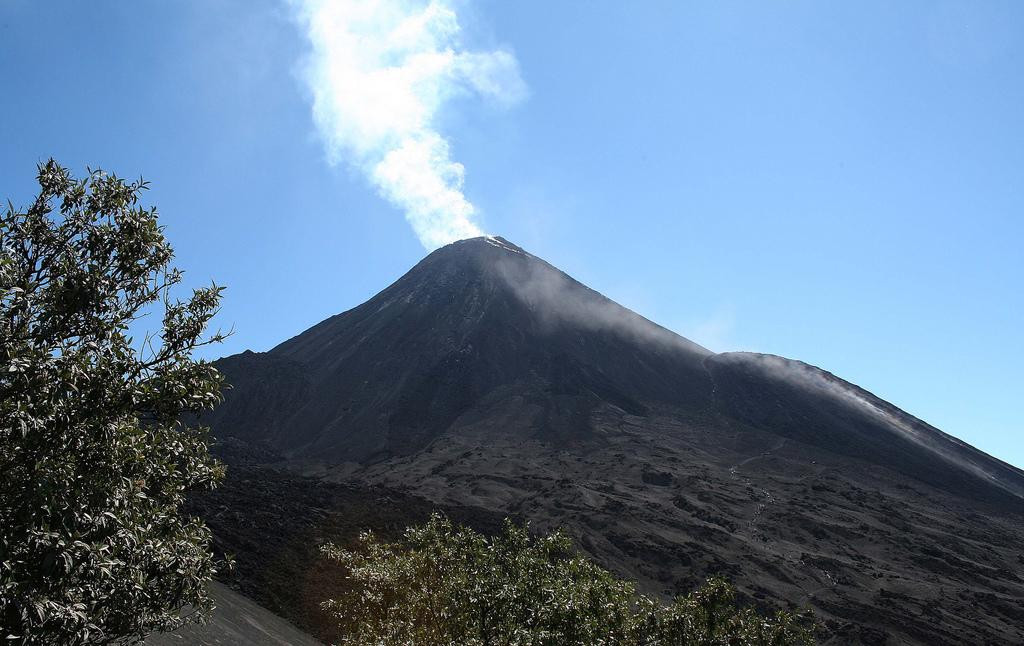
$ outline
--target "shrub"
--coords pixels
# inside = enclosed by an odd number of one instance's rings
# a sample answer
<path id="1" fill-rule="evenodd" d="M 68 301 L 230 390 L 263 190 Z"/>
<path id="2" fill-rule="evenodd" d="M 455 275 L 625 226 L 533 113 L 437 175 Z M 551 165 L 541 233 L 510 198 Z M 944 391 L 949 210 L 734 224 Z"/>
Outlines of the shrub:
<path id="1" fill-rule="evenodd" d="M 10 206 L 0 218 L 0 640 L 14 644 L 132 643 L 154 629 L 170 629 L 190 619 L 179 612 L 191 605 L 194 619 L 212 606 L 205 587 L 214 571 L 206 526 L 178 511 L 187 490 L 212 487 L 223 470 L 208 454 L 205 430 L 180 425 L 181 414 L 210 407 L 219 399 L 220 376 L 210 364 L 190 358 L 194 348 L 222 337 L 201 338 L 208 321 L 217 311 L 222 287 L 198 289 L 183 303 L 170 297 L 182 274 L 169 266 L 173 253 L 157 223 L 157 210 L 138 205 L 144 181 L 130 183 L 98 171 L 79 181 L 52 160 L 38 167 L 39 197 L 23 212 Z M 136 343 L 129 333 L 150 308 L 163 317 L 159 332 Z"/>
<path id="2" fill-rule="evenodd" d="M 401 543 L 384 543 L 371 533 L 363 533 L 353 550 L 326 544 L 322 552 L 342 566 L 349 580 L 342 595 L 323 604 L 337 618 L 344 643 L 387 646 L 451 644 L 477 646 L 716 645 L 779 646 L 812 642 L 804 617 L 781 612 L 767 618 L 748 608 L 736 608 L 733 589 L 721 579 L 710 579 L 702 588 L 667 605 L 636 592 L 635 587 L 574 552 L 570 539 L 560 532 L 533 538 L 526 529 L 507 521 L 502 532 L 491 539 L 436 515 L 424 525 L 408 529 Z"/>

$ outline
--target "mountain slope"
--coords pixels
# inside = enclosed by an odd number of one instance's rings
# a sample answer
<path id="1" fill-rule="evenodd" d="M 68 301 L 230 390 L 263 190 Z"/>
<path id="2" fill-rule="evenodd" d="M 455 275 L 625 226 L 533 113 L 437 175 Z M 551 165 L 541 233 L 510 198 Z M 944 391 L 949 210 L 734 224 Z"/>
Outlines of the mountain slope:
<path id="1" fill-rule="evenodd" d="M 1024 563 L 1017 538 L 1024 527 L 1024 473 L 967 445 L 825 371 L 782 358 L 742 353 L 715 354 L 619 306 L 502 238 L 478 238 L 449 245 L 431 254 L 398 281 L 361 306 L 326 320 L 267 353 L 243 353 L 217 362 L 235 388 L 208 420 L 220 436 L 267 443 L 307 473 L 405 488 L 442 504 L 474 506 L 527 517 L 541 527 L 565 526 L 601 562 L 666 594 L 688 588 L 709 574 L 726 574 L 756 603 L 812 604 L 827 622 L 835 643 L 894 640 L 914 643 L 1011 642 L 1024 640 Z"/>
<path id="2" fill-rule="evenodd" d="M 847 457 L 867 461 L 961 496 L 1020 509 L 1024 496 L 1024 473 L 936 429 L 866 391 L 814 366 L 773 356 L 748 353 L 726 353 L 713 357 L 707 364 L 716 384 L 716 402 L 720 410 L 751 425 L 768 429 L 781 436 L 817 446 Z"/>
<path id="3" fill-rule="evenodd" d="M 456 243 L 434 252 L 393 285 L 359 307 L 330 318 L 259 357 L 248 353 L 221 361 L 241 398 L 232 393 L 211 419 L 220 431 L 247 439 L 269 439 L 277 448 L 296 456 L 363 462 L 416 451 L 453 425 L 468 421 L 460 417 L 482 405 L 506 421 L 507 431 L 565 442 L 588 435 L 588 411 L 604 403 L 641 415 L 648 404 L 679 404 L 694 410 L 709 406 L 711 382 L 701 362 L 709 352 L 617 305 L 506 241 L 482 238 Z"/>
<path id="4" fill-rule="evenodd" d="M 211 584 L 211 592 L 217 606 L 207 625 L 193 624 L 170 633 L 154 633 L 144 641 L 145 646 L 238 646 L 242 644 L 249 646 L 323 646 L 321 642 L 295 628 L 292 624 L 222 584 L 215 582 Z"/>

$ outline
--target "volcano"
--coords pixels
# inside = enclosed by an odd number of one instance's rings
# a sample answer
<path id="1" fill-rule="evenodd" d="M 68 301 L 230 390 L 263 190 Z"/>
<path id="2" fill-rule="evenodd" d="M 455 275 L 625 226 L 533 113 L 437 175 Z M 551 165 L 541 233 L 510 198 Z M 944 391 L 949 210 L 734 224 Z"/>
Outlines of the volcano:
<path id="1" fill-rule="evenodd" d="M 320 478 L 400 489 L 442 505 L 471 506 L 527 519 L 538 529 L 565 528 L 594 559 L 656 593 L 685 592 L 713 573 L 727 576 L 751 604 L 814 608 L 830 643 L 1024 643 L 1024 474 L 822 369 L 780 357 L 748 353 L 716 354 L 620 306 L 501 237 L 482 237 L 453 243 L 430 254 L 400 279 L 364 304 L 328 319 L 265 353 L 244 352 L 216 362 L 232 386 L 223 403 L 205 419 L 219 436 L 271 449 L 287 468 Z"/>

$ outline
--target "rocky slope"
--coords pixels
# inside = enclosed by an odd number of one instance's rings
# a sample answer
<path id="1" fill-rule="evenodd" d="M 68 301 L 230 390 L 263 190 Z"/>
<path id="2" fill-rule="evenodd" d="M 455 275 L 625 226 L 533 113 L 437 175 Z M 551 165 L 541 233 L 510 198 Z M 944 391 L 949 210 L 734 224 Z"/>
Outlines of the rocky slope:
<path id="1" fill-rule="evenodd" d="M 777 357 L 742 353 L 714 354 L 624 309 L 502 238 L 476 238 L 441 248 L 367 303 L 326 320 L 267 353 L 243 353 L 218 362 L 235 388 L 208 420 L 219 436 L 264 443 L 286 457 L 287 467 L 322 478 L 398 488 L 436 503 L 521 515 L 542 527 L 564 526 L 600 562 L 665 594 L 690 588 L 708 574 L 726 574 L 755 604 L 811 605 L 825 624 L 828 643 L 1021 643 L 1024 639 L 1024 562 L 1019 539 L 1024 529 L 1024 473 L 975 449 L 823 370 Z"/>

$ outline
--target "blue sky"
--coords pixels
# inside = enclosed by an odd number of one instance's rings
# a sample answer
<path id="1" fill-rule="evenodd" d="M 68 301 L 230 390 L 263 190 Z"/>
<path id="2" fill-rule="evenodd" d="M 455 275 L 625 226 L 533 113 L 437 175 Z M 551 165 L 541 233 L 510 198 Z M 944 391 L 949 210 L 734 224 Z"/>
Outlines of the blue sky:
<path id="1" fill-rule="evenodd" d="M 443 105 L 434 123 L 465 170 L 464 193 L 482 230 L 505 236 L 623 304 L 715 350 L 754 350 L 806 360 L 861 385 L 927 421 L 1009 462 L 1022 466 L 1024 271 L 1024 4 L 1013 2 L 502 2 L 454 3 L 467 48 L 512 52 L 526 93 L 510 106 L 461 95 Z M 334 165 L 310 110 L 315 96 L 305 78 L 311 45 L 290 4 L 267 1 L 91 3 L 8 0 L 0 5 L 0 174 L 3 197 L 24 205 L 33 195 L 34 164 L 50 156 L 82 172 L 87 165 L 147 178 L 187 279 L 197 285 L 213 279 L 228 286 L 221 323 L 237 332 L 215 355 L 267 349 L 325 317 L 363 302 L 411 267 L 426 252 L 401 212 L 343 157 Z"/>

